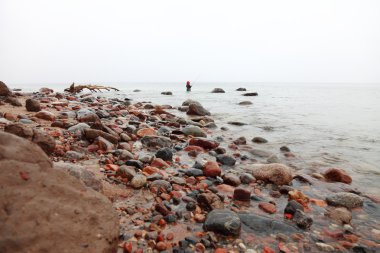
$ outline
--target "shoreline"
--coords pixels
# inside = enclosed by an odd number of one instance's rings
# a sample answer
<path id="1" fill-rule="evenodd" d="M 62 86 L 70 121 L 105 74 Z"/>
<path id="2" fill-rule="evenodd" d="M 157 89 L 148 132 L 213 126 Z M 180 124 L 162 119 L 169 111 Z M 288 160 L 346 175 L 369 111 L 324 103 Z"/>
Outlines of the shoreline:
<path id="1" fill-rule="evenodd" d="M 55 145 L 48 157 L 56 164 L 65 161 L 65 166 L 78 165 L 93 174 L 93 181 L 86 186 L 95 187 L 111 201 L 120 221 L 120 236 L 118 252 L 140 252 L 150 249 L 178 252 L 187 248 L 200 252 L 278 252 L 330 251 L 349 252 L 370 252 L 380 247 L 379 200 L 350 186 L 352 179 L 343 169 L 333 169 L 307 174 L 300 174 L 292 167 L 292 159 L 297 156 L 288 147 L 279 147 L 275 154 L 269 154 L 260 148 L 259 142 L 266 141 L 258 138 L 255 143 L 236 136 L 220 137 L 220 131 L 208 111 L 194 101 L 188 102 L 194 115 L 187 115 L 188 107 L 179 108 L 101 97 L 97 93 L 76 95 L 57 93 L 46 88 L 28 97 L 13 93 L 22 106 L 1 105 L 0 129 L 23 119 L 22 128 L 40 129 L 54 139 Z M 28 112 L 25 108 L 25 100 L 32 97 L 40 107 L 40 112 Z M 230 227 L 224 223 L 225 219 L 237 226 Z M 78 130 L 70 130 L 84 122 Z"/>

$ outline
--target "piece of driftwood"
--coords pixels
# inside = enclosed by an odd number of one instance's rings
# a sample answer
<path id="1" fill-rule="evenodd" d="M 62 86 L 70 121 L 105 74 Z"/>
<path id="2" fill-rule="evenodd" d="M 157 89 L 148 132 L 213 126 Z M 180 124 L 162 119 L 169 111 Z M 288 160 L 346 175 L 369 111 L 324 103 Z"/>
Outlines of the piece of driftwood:
<path id="1" fill-rule="evenodd" d="M 119 91 L 119 90 L 113 87 L 108 86 L 96 85 L 78 85 L 76 86 L 73 82 L 70 87 L 64 90 L 64 91 L 69 92 L 73 94 L 79 93 L 85 89 L 87 89 L 91 91 L 92 92 L 102 92 L 100 91 L 105 90 L 109 91 L 112 90 Z"/>

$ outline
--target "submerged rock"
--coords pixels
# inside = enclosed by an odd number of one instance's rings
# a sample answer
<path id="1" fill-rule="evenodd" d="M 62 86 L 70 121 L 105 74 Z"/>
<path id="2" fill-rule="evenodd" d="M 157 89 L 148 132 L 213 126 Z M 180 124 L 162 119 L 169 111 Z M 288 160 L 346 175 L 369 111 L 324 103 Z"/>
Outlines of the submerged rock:
<path id="1" fill-rule="evenodd" d="M 243 225 L 243 230 L 247 231 L 248 233 L 252 233 L 263 234 L 267 235 L 275 233 L 294 233 L 300 230 L 297 229 L 297 228 L 284 222 L 275 220 L 275 219 L 270 218 L 253 214 L 239 214 L 239 216 Z"/>
<path id="2" fill-rule="evenodd" d="M 327 216 L 340 224 L 350 224 L 352 219 L 352 215 L 350 211 L 346 208 L 344 207 L 339 207 L 335 208 L 328 208 L 325 214 Z"/>
<path id="3" fill-rule="evenodd" d="M 261 137 L 254 137 L 252 140 L 252 142 L 257 143 L 267 143 L 268 142 L 265 138 Z"/>
<path id="4" fill-rule="evenodd" d="M 352 182 L 352 178 L 342 169 L 336 168 L 329 168 L 324 174 L 325 179 L 328 181 L 336 182 L 340 182 L 344 183 L 349 184 Z"/>
<path id="5" fill-rule="evenodd" d="M 254 169 L 252 173 L 254 177 L 258 180 L 262 180 L 266 182 L 270 182 L 275 184 L 278 185 L 285 185 L 289 184 L 292 180 L 292 176 L 291 169 L 285 165 L 281 164 L 274 163 L 272 164 L 257 165 L 258 168 Z"/>
<path id="6" fill-rule="evenodd" d="M 250 101 L 243 101 L 239 102 L 239 105 L 250 105 L 254 104 Z"/>
<path id="7" fill-rule="evenodd" d="M 170 91 L 164 91 L 166 92 L 161 92 L 162 95 L 172 95 L 174 94 Z"/>
<path id="8" fill-rule="evenodd" d="M 223 210 L 214 210 L 209 213 L 204 224 L 204 229 L 207 231 L 212 231 L 216 233 L 228 236 L 230 235 L 235 236 L 239 235 L 241 228 L 241 222 L 239 217 L 236 213 L 226 209 L 221 209 Z"/>
<path id="9" fill-rule="evenodd" d="M 197 137 L 196 138 L 192 138 L 189 142 L 189 145 L 192 145 L 201 147 L 205 149 L 214 149 L 218 147 L 219 145 L 219 143 L 215 141 L 209 139 Z"/>
<path id="10" fill-rule="evenodd" d="M 258 96 L 258 93 L 256 92 L 250 92 L 252 93 L 246 93 L 242 95 L 244 96 Z"/>
<path id="11" fill-rule="evenodd" d="M 221 88 L 215 88 L 210 92 L 213 93 L 225 93 L 225 91 Z"/>
<path id="12" fill-rule="evenodd" d="M 355 194 L 346 192 L 341 192 L 337 193 L 334 193 L 330 195 L 326 198 L 326 200 L 329 205 L 336 206 L 341 206 L 350 209 L 363 206 L 363 199 L 359 196 Z"/>
<path id="13" fill-rule="evenodd" d="M 203 194 L 199 194 L 197 198 L 197 201 L 200 207 L 201 207 L 207 211 L 208 211 L 216 209 L 220 209 L 224 208 L 224 205 L 220 198 L 215 194 L 213 193 L 201 193 Z"/>
<path id="14" fill-rule="evenodd" d="M 181 131 L 187 136 L 192 135 L 190 136 L 199 137 L 207 137 L 207 135 L 200 127 L 196 126 L 188 126 L 184 128 Z"/>
<path id="15" fill-rule="evenodd" d="M 302 229 L 309 229 L 313 223 L 313 219 L 305 214 L 304 212 L 298 209 L 297 209 L 293 217 L 293 221 L 297 224 L 298 227 Z"/>
<path id="16" fill-rule="evenodd" d="M 247 91 L 247 89 L 245 88 L 240 87 L 242 88 L 237 88 L 236 91 Z"/>
<path id="17" fill-rule="evenodd" d="M 234 166 L 236 162 L 236 161 L 237 160 L 232 157 L 227 155 L 221 154 L 219 156 L 218 154 L 216 158 L 218 162 L 224 165 L 229 166 Z"/>
<path id="18" fill-rule="evenodd" d="M 189 105 L 187 113 L 189 115 L 196 115 L 200 116 L 211 115 L 211 113 L 202 106 L 203 105 L 193 103 Z"/>

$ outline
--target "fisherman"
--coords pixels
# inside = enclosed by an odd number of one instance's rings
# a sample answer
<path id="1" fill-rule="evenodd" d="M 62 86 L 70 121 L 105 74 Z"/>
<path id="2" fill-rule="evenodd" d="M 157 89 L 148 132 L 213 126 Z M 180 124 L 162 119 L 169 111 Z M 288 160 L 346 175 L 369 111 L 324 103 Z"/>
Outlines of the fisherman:
<path id="1" fill-rule="evenodd" d="M 190 85 L 190 81 L 187 81 L 186 86 L 187 91 L 191 91 L 191 87 L 193 86 Z"/>

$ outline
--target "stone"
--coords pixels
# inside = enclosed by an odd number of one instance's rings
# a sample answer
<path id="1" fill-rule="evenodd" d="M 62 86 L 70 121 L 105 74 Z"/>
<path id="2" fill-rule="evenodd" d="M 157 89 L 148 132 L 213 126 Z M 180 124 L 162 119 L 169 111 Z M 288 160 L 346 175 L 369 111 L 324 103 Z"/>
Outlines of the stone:
<path id="1" fill-rule="evenodd" d="M 166 92 L 161 92 L 162 95 L 172 95 L 174 94 L 170 91 L 164 91 Z"/>
<path id="2" fill-rule="evenodd" d="M 165 161 L 172 161 L 173 155 L 172 149 L 168 148 L 163 148 L 159 150 L 158 150 L 155 155 L 157 159 L 158 158 L 159 158 Z"/>
<path id="3" fill-rule="evenodd" d="M 26 106 L 25 104 L 27 111 L 32 112 L 38 112 L 42 109 L 41 108 L 39 101 L 30 98 L 26 100 Z"/>
<path id="4" fill-rule="evenodd" d="M 251 182 L 255 182 L 255 178 L 250 174 L 248 173 L 244 173 L 240 175 L 240 179 L 243 184 L 250 184 Z"/>
<path id="5" fill-rule="evenodd" d="M 267 235 L 279 233 L 295 233 L 300 230 L 293 226 L 282 221 L 276 220 L 275 219 L 254 214 L 239 214 L 242 223 L 242 227 L 245 232 L 254 234 L 263 235 Z"/>
<path id="6" fill-rule="evenodd" d="M 246 142 L 246 138 L 244 137 L 240 137 L 232 142 L 237 145 L 244 145 L 248 142 Z"/>
<path id="7" fill-rule="evenodd" d="M 211 161 L 209 161 L 204 164 L 203 171 L 204 175 L 208 177 L 216 177 L 221 175 L 221 170 L 217 162 Z"/>
<path id="8" fill-rule="evenodd" d="M 359 196 L 353 193 L 343 192 L 338 192 L 340 193 L 335 193 L 331 194 L 327 197 L 326 198 L 328 205 L 335 206 L 341 206 L 350 209 L 363 206 L 363 199 Z"/>
<path id="9" fill-rule="evenodd" d="M 261 157 L 264 158 L 268 158 L 272 156 L 273 154 L 270 152 L 265 150 L 259 149 L 252 149 L 248 150 L 249 153 L 255 156 Z"/>
<path id="10" fill-rule="evenodd" d="M 246 91 L 248 89 L 244 88 L 237 88 L 236 91 Z"/>
<path id="11" fill-rule="evenodd" d="M 12 94 L 11 90 L 8 87 L 4 82 L 0 81 L 0 96 L 8 96 Z"/>
<path id="12" fill-rule="evenodd" d="M 100 119 L 98 115 L 94 112 L 86 108 L 83 108 L 78 111 L 77 112 L 77 119 L 79 122 L 83 122 L 87 123 L 92 122 L 100 122 Z"/>
<path id="13" fill-rule="evenodd" d="M 48 134 L 38 129 L 33 129 L 33 136 L 32 141 L 42 148 L 41 149 L 48 155 L 50 155 L 54 152 L 56 145 L 55 139 Z"/>
<path id="14" fill-rule="evenodd" d="M 190 135 L 194 137 L 207 137 L 207 135 L 200 127 L 196 126 L 187 126 L 181 130 L 186 136 L 190 136 Z"/>
<path id="15" fill-rule="evenodd" d="M 84 155 L 82 153 L 70 150 L 65 153 L 65 157 L 70 160 L 79 160 L 84 158 Z"/>
<path id="16" fill-rule="evenodd" d="M 51 161 L 37 145 L 25 139 L 0 131 L 0 184 L 2 188 L 0 192 L 0 205 L 10 212 L 0 212 L 1 227 L 0 233 L 1 252 L 92 252 L 97 253 L 116 252 L 118 247 L 119 227 L 119 218 L 110 201 L 104 195 L 84 186 L 79 180 L 62 171 L 53 169 Z M 33 231 L 26 234 L 25 231 Z"/>
<path id="17" fill-rule="evenodd" d="M 197 137 L 194 137 L 196 138 L 192 138 L 189 142 L 189 145 L 199 146 L 205 149 L 214 149 L 218 147 L 219 145 L 219 143 L 215 141 L 209 139 Z"/>
<path id="18" fill-rule="evenodd" d="M 254 104 L 250 101 L 242 101 L 238 103 L 240 104 L 239 105 L 245 106 L 243 105 L 250 105 Z"/>
<path id="19" fill-rule="evenodd" d="M 199 102 L 191 99 L 189 99 L 185 100 L 182 104 L 182 106 L 189 106 L 191 104 L 201 105 Z"/>
<path id="20" fill-rule="evenodd" d="M 151 163 L 151 166 L 156 167 L 161 169 L 165 169 L 171 166 L 162 159 L 160 158 L 154 158 Z"/>
<path id="21" fill-rule="evenodd" d="M 236 161 L 237 160 L 232 157 L 227 155 L 221 154 L 216 156 L 217 161 L 223 165 L 230 166 L 234 166 L 236 162 Z"/>
<path id="22" fill-rule="evenodd" d="M 281 146 L 280 149 L 280 151 L 285 152 L 290 152 L 291 151 L 289 147 L 285 146 Z"/>
<path id="23" fill-rule="evenodd" d="M 101 130 L 94 129 L 88 128 L 84 128 L 83 131 L 84 137 L 89 140 L 93 140 L 100 136 L 112 143 L 115 144 L 117 144 L 119 140 L 119 138 L 114 135 L 107 133 Z"/>
<path id="24" fill-rule="evenodd" d="M 132 178 L 131 183 L 130 183 L 133 188 L 138 189 L 139 189 L 146 185 L 147 181 L 146 177 L 145 176 L 141 174 L 138 174 L 136 175 Z"/>
<path id="25" fill-rule="evenodd" d="M 9 124 L 5 126 L 4 131 L 18 136 L 29 140 L 32 140 L 33 136 L 33 129 L 22 124 L 14 123 L 16 124 Z"/>
<path id="26" fill-rule="evenodd" d="M 68 128 L 68 131 L 72 133 L 79 132 L 79 133 L 83 133 L 85 129 L 87 129 L 91 127 L 88 124 L 84 123 L 79 123 L 75 125 Z"/>
<path id="27" fill-rule="evenodd" d="M 259 202 L 259 208 L 265 212 L 271 214 L 273 214 L 277 212 L 276 207 L 276 206 L 270 203 L 265 202 L 261 202 L 260 204 Z"/>
<path id="28" fill-rule="evenodd" d="M 157 135 L 156 131 L 154 129 L 150 128 L 143 128 L 139 130 L 138 130 L 136 134 L 136 135 L 140 137 L 140 138 L 145 136 L 148 135 L 153 136 Z"/>
<path id="29" fill-rule="evenodd" d="M 115 147 L 114 144 L 113 144 L 106 139 L 100 136 L 95 139 L 94 144 L 97 144 L 101 150 L 106 151 L 106 152 L 113 151 Z"/>
<path id="30" fill-rule="evenodd" d="M 189 115 L 196 115 L 201 116 L 210 115 L 212 114 L 201 105 L 199 104 L 193 103 L 189 105 L 187 113 Z"/>
<path id="31" fill-rule="evenodd" d="M 68 163 L 60 161 L 61 162 L 54 162 L 53 166 L 54 168 L 55 169 L 65 171 L 65 172 L 81 181 L 85 186 L 90 188 L 96 191 L 101 192 L 103 191 L 103 185 L 101 181 L 101 179 L 96 178 L 95 174 L 92 172 L 88 170 L 83 166 L 78 165 L 70 163 Z"/>
<path id="32" fill-rule="evenodd" d="M 252 140 L 252 142 L 257 143 L 267 143 L 268 142 L 265 138 L 261 137 L 254 137 Z"/>
<path id="33" fill-rule="evenodd" d="M 144 164 L 140 161 L 138 160 L 134 160 L 132 159 L 127 161 L 126 160 L 125 165 L 130 166 L 131 166 L 135 167 L 139 169 L 143 169 L 144 168 Z"/>
<path id="34" fill-rule="evenodd" d="M 310 229 L 310 228 L 313 223 L 313 219 L 305 214 L 304 212 L 299 209 L 298 208 L 293 216 L 293 220 L 299 228 L 304 229 Z"/>
<path id="35" fill-rule="evenodd" d="M 157 180 L 153 181 L 150 185 L 150 189 L 157 188 L 155 189 L 160 189 L 161 191 L 163 190 L 169 193 L 170 192 L 172 191 L 172 187 L 170 183 L 168 181 L 162 180 Z"/>
<path id="36" fill-rule="evenodd" d="M 335 250 L 333 246 L 320 242 L 318 242 L 314 245 L 318 246 L 316 247 L 323 252 L 334 252 Z"/>
<path id="37" fill-rule="evenodd" d="M 224 208 L 224 205 L 220 198 L 215 194 L 213 193 L 203 193 L 198 195 L 197 200 L 199 206 L 207 211 L 210 211 L 216 209 L 220 209 Z"/>
<path id="38" fill-rule="evenodd" d="M 247 189 L 243 188 L 237 188 L 234 190 L 233 199 L 243 201 L 249 201 L 251 196 L 251 192 Z"/>
<path id="39" fill-rule="evenodd" d="M 214 210 L 209 213 L 208 214 L 204 224 L 204 228 L 206 231 L 210 231 L 227 236 L 236 236 L 240 234 L 241 226 L 241 222 L 239 217 L 236 213 L 231 211 L 227 209 L 223 209 L 221 210 Z"/>
<path id="40" fill-rule="evenodd" d="M 294 200 L 292 200 L 288 202 L 286 208 L 285 206 L 284 212 L 285 214 L 289 214 L 294 215 L 297 210 L 299 210 L 304 211 L 304 207 L 298 202 Z"/>
<path id="41" fill-rule="evenodd" d="M 193 177 L 201 176 L 203 175 L 203 171 L 199 169 L 194 168 L 190 168 L 185 170 L 184 171 L 187 176 L 195 176 Z"/>
<path id="42" fill-rule="evenodd" d="M 233 121 L 228 121 L 227 123 L 231 125 L 240 126 L 242 126 L 247 125 L 247 124 L 243 122 Z"/>
<path id="43" fill-rule="evenodd" d="M 258 168 L 254 169 L 252 173 L 254 177 L 258 180 L 261 180 L 267 182 L 273 183 L 277 185 L 288 185 L 292 180 L 292 176 L 291 169 L 285 165 L 281 164 L 279 164 L 273 163 L 275 164 L 270 164 L 258 165 Z"/>
<path id="44" fill-rule="evenodd" d="M 258 96 L 258 93 L 256 92 L 250 92 L 252 93 L 246 93 L 242 95 L 244 96 Z"/>
<path id="45" fill-rule="evenodd" d="M 6 98 L 5 101 L 5 102 L 10 104 L 14 106 L 21 107 L 22 105 L 22 104 L 17 98 L 13 97 L 10 97 L 10 96 Z"/>
<path id="46" fill-rule="evenodd" d="M 221 88 L 215 88 L 210 92 L 213 93 L 225 93 L 225 91 Z"/>
<path id="47" fill-rule="evenodd" d="M 147 135 L 142 138 L 141 137 L 141 142 L 145 147 L 160 148 L 167 147 L 171 147 L 172 145 L 172 143 L 170 139 L 166 137 L 161 136 L 157 136 Z"/>
<path id="48" fill-rule="evenodd" d="M 350 211 L 347 208 L 343 207 L 338 207 L 336 208 L 331 208 L 327 209 L 325 215 L 327 216 L 338 223 L 338 224 L 342 225 L 346 224 L 350 224 L 352 219 L 352 215 Z"/>
<path id="49" fill-rule="evenodd" d="M 136 172 L 134 168 L 135 167 L 130 166 L 122 165 L 116 173 L 116 175 L 121 177 L 123 178 L 127 178 L 128 180 L 132 180 L 135 175 L 136 177 Z"/>
<path id="50" fill-rule="evenodd" d="M 352 178 L 342 169 L 336 168 L 329 168 L 324 174 L 324 176 L 327 181 L 336 182 L 341 182 L 346 184 L 350 184 L 352 182 Z"/>
<path id="51" fill-rule="evenodd" d="M 46 120 L 49 121 L 54 121 L 55 119 L 55 115 L 52 113 L 48 111 L 40 111 L 36 113 L 35 116 L 36 117 L 40 119 Z"/>
<path id="52" fill-rule="evenodd" d="M 236 175 L 232 173 L 227 173 L 223 175 L 223 179 L 224 183 L 229 185 L 236 186 L 240 185 L 241 183 L 240 178 Z"/>

